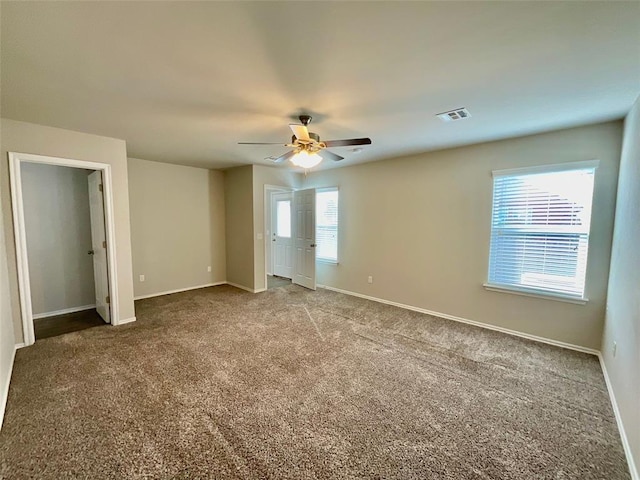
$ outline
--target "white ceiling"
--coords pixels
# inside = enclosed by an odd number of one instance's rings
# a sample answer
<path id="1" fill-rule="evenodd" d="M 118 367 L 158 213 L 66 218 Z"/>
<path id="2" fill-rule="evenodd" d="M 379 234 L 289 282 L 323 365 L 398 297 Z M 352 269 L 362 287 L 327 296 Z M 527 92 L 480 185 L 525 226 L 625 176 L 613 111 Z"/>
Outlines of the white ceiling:
<path id="1" fill-rule="evenodd" d="M 347 158 L 335 166 L 621 118 L 640 92 L 640 2 L 602 2 L 378 2 L 374 3 L 302 2 L 170 2 L 1 2 L 1 113 L 3 117 L 125 139 L 130 156 L 159 161 L 217 168 L 247 163 L 269 164 L 263 158 L 288 151 L 283 146 L 257 147 L 236 145 L 238 141 L 289 141 L 291 116 L 304 111 L 315 115 L 311 128 L 325 140 L 369 136 L 374 142 L 358 155 L 345 148 L 332 149 Z M 444 124 L 434 114 L 462 106 L 469 108 L 472 119 Z"/>

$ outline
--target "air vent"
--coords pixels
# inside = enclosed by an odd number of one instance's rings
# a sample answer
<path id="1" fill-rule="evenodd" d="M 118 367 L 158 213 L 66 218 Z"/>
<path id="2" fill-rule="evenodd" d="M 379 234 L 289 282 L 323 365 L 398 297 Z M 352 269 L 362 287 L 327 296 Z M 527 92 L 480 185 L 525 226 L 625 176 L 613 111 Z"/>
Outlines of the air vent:
<path id="1" fill-rule="evenodd" d="M 470 113 L 466 108 L 462 107 L 457 109 L 437 114 L 436 116 L 445 122 L 449 122 L 461 120 L 471 117 Z"/>

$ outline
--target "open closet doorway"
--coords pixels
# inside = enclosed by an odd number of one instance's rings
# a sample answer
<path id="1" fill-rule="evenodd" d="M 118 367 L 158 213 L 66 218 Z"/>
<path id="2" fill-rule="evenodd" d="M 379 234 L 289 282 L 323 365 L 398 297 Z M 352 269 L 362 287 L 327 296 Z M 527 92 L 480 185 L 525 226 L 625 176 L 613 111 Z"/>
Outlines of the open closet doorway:
<path id="1" fill-rule="evenodd" d="M 115 268 L 113 242 L 113 220 L 110 191 L 110 166 L 105 164 L 25 154 L 10 153 L 11 192 L 12 196 L 22 322 L 25 345 L 32 345 L 36 340 L 113 322 L 114 310 Z"/>

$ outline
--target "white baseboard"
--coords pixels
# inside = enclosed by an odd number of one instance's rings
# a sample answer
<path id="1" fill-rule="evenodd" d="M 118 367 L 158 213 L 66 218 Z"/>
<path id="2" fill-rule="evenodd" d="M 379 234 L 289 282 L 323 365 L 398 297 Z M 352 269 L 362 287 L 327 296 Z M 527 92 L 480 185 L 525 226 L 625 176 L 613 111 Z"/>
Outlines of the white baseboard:
<path id="1" fill-rule="evenodd" d="M 265 289 L 267 288 L 257 289 L 253 289 L 240 284 L 238 284 L 231 282 L 223 282 L 231 286 L 247 291 L 251 293 L 259 293 L 267 290 Z"/>
<path id="2" fill-rule="evenodd" d="M 56 311 L 47 312 L 43 313 L 35 314 L 32 317 L 34 320 L 44 318 L 66 314 L 79 312 L 96 308 L 95 304 L 91 305 L 88 305 L 68 308 Z"/>
<path id="3" fill-rule="evenodd" d="M 598 356 L 605 380 L 612 407 L 623 446 L 632 480 L 640 480 L 640 476 L 632 455 L 632 452 L 618 406 L 616 398 L 607 370 L 602 354 L 600 352 Z"/>
<path id="4" fill-rule="evenodd" d="M 446 319 L 468 324 L 479 327 L 539 342 L 598 356 L 600 351 L 594 349 L 537 336 L 489 324 L 430 310 L 387 300 L 358 293 L 329 286 L 317 286 L 319 287 L 345 294 L 358 297 L 393 306 Z"/>
<path id="5" fill-rule="evenodd" d="M 0 392 L 0 430 L 2 427 L 3 421 L 6 407 L 8 399 L 9 388 L 12 375 L 13 367 L 15 359 L 16 352 L 19 346 L 15 344 L 9 366 L 7 379 Z"/>
<path id="6" fill-rule="evenodd" d="M 193 290 L 210 287 L 222 285 L 228 285 L 247 291 L 251 293 L 259 293 L 267 290 L 266 288 L 258 289 L 253 289 L 240 284 L 238 284 L 231 282 L 223 281 L 213 283 L 178 289 L 167 291 L 151 294 L 138 296 L 134 297 L 134 300 L 140 300 L 150 298 Z"/>
<path id="7" fill-rule="evenodd" d="M 134 322 L 136 321 L 136 316 L 132 317 L 118 321 L 118 323 L 114 324 L 114 326 L 118 326 Z"/>
<path id="8" fill-rule="evenodd" d="M 161 292 L 145 295 L 138 296 L 134 297 L 134 300 L 138 300 L 177 293 L 193 290 L 215 286 L 222 285 L 228 283 L 225 281 L 221 281 L 223 282 L 218 282 L 206 284 L 184 288 Z"/>

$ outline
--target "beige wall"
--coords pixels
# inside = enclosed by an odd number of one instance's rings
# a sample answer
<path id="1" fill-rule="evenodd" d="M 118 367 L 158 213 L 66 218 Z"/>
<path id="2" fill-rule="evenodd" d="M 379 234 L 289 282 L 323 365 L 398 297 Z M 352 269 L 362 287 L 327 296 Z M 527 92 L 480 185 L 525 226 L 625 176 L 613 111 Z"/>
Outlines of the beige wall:
<path id="1" fill-rule="evenodd" d="M 15 337 L 11 303 L 11 294 L 9 284 L 8 259 L 6 253 L 6 242 L 11 240 L 5 236 L 4 219 L 5 214 L 0 208 L 0 428 L 1 428 L 5 409 L 15 349 Z M 2 134 L 2 130 L 0 126 L 0 139 Z"/>
<path id="2" fill-rule="evenodd" d="M 130 158 L 128 163 L 131 218 L 131 234 L 133 261 L 134 289 L 136 297 L 224 282 L 226 278 L 224 191 L 224 176 L 222 172 Z M 145 282 L 139 281 L 140 275 L 145 275 Z M 210 265 L 212 272 L 206 271 Z"/>
<path id="3" fill-rule="evenodd" d="M 14 323 L 15 341 L 19 343 L 23 341 L 18 291 L 17 272 L 8 170 L 8 151 L 36 154 L 104 163 L 111 165 L 113 181 L 113 193 L 118 291 L 120 310 L 120 320 L 124 321 L 134 317 L 132 270 L 126 147 L 125 141 L 121 140 L 76 132 L 6 119 L 1 119 L 0 159 L 0 199 L 2 207 L 9 280 L 9 296 L 11 304 L 11 315 Z"/>
<path id="4" fill-rule="evenodd" d="M 318 283 L 338 288 L 546 338 L 594 349 L 599 349 L 602 334 L 622 127 L 621 121 L 447 150 L 312 173 L 305 180 L 304 187 L 325 187 L 336 186 L 340 188 L 339 265 L 318 264 Z M 487 276 L 492 196 L 492 170 L 587 160 L 600 159 L 596 177 L 586 293 L 590 301 L 585 306 L 545 299 L 487 291 L 482 286 Z M 367 284 L 367 275 L 374 276 L 374 284 Z"/>
<path id="5" fill-rule="evenodd" d="M 266 289 L 265 277 L 266 273 L 265 241 L 269 240 L 266 234 L 265 221 L 265 206 L 264 199 L 265 185 L 288 187 L 294 189 L 299 188 L 302 182 L 302 174 L 292 171 L 288 165 L 285 167 L 276 167 L 253 165 L 253 196 L 254 226 L 254 285 L 256 290 L 261 290 Z M 258 239 L 258 233 L 262 233 L 262 239 Z"/>
<path id="6" fill-rule="evenodd" d="M 96 296 L 94 284 L 93 257 L 87 254 L 92 249 L 91 222 L 89 203 L 88 176 L 91 170 L 34 163 L 23 163 L 21 171 L 26 236 L 33 315 L 58 311 L 76 307 L 95 305 Z"/>
<path id="7" fill-rule="evenodd" d="M 254 290 L 254 257 L 253 194 L 253 167 L 249 165 L 224 170 L 225 209 L 226 241 L 226 251 L 227 281 L 251 290 Z"/>
<path id="8" fill-rule="evenodd" d="M 609 283 L 605 327 L 601 351 L 619 409 L 637 472 L 640 467 L 640 97 L 625 120 L 623 147 L 621 158 Z M 614 357 L 613 342 L 618 343 Z"/>

